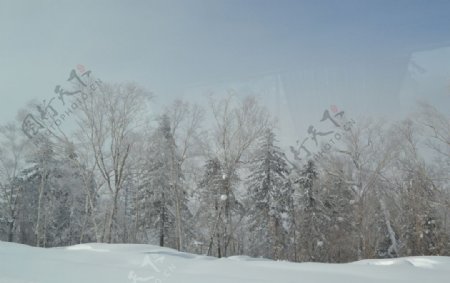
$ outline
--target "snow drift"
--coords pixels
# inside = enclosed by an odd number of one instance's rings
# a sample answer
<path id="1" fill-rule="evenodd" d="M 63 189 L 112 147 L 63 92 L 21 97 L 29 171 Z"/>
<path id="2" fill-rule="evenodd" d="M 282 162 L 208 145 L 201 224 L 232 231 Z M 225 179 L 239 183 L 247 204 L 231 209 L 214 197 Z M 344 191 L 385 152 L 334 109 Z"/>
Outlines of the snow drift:
<path id="1" fill-rule="evenodd" d="M 147 245 L 113 244 L 85 244 L 68 247 L 45 249 L 10 243 L 0 242 L 0 283 L 58 283 L 71 282 L 84 283 L 95 282 L 122 283 L 133 282 L 165 283 L 176 282 L 196 283 L 207 282 L 261 283 L 268 282 L 378 282 L 434 282 L 449 282 L 450 274 L 450 257 L 414 257 L 379 260 L 367 260 L 346 264 L 300 263 L 281 262 L 238 256 L 220 259 L 184 253 L 170 249 Z"/>

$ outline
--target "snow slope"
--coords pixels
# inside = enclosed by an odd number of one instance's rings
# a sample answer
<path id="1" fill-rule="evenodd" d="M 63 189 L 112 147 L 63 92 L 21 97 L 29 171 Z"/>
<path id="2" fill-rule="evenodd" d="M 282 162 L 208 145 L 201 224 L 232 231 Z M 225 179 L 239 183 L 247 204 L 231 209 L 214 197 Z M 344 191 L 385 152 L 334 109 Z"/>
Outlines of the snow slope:
<path id="1" fill-rule="evenodd" d="M 179 282 L 195 283 L 208 282 L 232 282 L 236 283 L 249 282 L 261 283 L 268 282 L 340 282 L 344 283 L 363 282 L 450 282 L 450 257 L 414 257 L 384 260 L 365 260 L 348 264 L 288 263 L 238 256 L 222 259 L 194 255 L 149 245 L 95 244 L 86 244 L 69 247 L 46 249 L 29 247 L 24 245 L 0 242 L 0 283 L 55 283 L 74 282 L 81 283 L 96 282 L 120 283 L 135 282 L 162 283 Z"/>

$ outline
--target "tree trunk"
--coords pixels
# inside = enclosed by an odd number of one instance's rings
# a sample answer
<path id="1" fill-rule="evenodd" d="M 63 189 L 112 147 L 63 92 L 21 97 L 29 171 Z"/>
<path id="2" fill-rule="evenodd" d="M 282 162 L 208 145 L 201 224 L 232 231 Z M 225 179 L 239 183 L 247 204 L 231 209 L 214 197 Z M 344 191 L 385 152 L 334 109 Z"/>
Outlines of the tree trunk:
<path id="1" fill-rule="evenodd" d="M 165 235 L 164 231 L 165 223 L 165 197 L 163 192 L 162 194 L 161 204 L 160 211 L 160 236 L 159 234 L 160 242 L 160 246 L 163 247 L 164 245 Z"/>
<path id="2" fill-rule="evenodd" d="M 13 232 L 14 230 L 15 220 L 10 220 L 8 224 L 8 242 L 13 242 L 13 238 L 14 234 Z"/>
<path id="3" fill-rule="evenodd" d="M 36 241 L 36 246 L 39 247 L 40 247 L 41 234 L 41 229 L 40 224 L 41 220 L 42 200 L 45 186 L 46 172 L 44 168 L 44 171 L 41 176 L 41 181 L 39 189 L 38 204 L 37 213 L 37 217 L 35 229 Z"/>
<path id="4" fill-rule="evenodd" d="M 118 201 L 119 191 L 117 188 L 114 193 L 113 203 L 108 221 L 106 237 L 106 242 L 108 243 L 112 243 L 112 241 L 113 237 L 112 237 L 114 222 L 115 216 L 117 212 Z"/>

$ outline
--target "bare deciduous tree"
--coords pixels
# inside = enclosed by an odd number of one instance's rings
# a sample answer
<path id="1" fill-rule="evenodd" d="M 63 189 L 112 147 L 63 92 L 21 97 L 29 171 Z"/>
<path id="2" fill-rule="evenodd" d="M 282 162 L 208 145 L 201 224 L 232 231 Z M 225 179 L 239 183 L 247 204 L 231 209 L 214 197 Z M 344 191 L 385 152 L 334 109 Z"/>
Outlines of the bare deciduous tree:
<path id="1" fill-rule="evenodd" d="M 79 122 L 83 135 L 80 142 L 88 146 L 95 162 L 95 167 L 106 188 L 109 193 L 111 198 L 109 206 L 109 211 L 105 218 L 102 236 L 102 240 L 109 243 L 113 241 L 113 235 L 114 223 L 118 208 L 119 197 L 125 180 L 130 168 L 129 159 L 130 152 L 133 148 L 134 140 L 131 138 L 134 132 L 139 130 L 143 125 L 146 108 L 146 102 L 149 97 L 146 91 L 134 84 L 129 83 L 127 84 L 117 85 L 103 84 L 95 94 L 91 95 L 89 99 L 85 100 L 82 107 Z"/>
<path id="2" fill-rule="evenodd" d="M 241 100 L 236 99 L 232 94 L 217 102 L 211 101 L 211 107 L 215 123 L 213 133 L 213 142 L 215 151 L 214 155 L 218 158 L 222 165 L 223 175 L 223 195 L 219 196 L 224 200 L 223 219 L 219 218 L 217 223 L 222 223 L 221 232 L 216 235 L 224 235 L 217 239 L 218 245 L 222 244 L 223 255 L 226 256 L 228 251 L 229 246 L 233 239 L 233 235 L 237 227 L 243 217 L 242 209 L 239 208 L 234 189 L 233 178 L 249 153 L 252 145 L 263 135 L 270 124 L 270 118 L 266 109 L 260 106 L 255 97 L 247 97 Z M 241 215 L 234 224 L 233 222 L 233 211 L 239 210 Z"/>
<path id="3" fill-rule="evenodd" d="M 1 188 L 0 195 L 0 200 L 7 202 L 2 205 L 6 211 L 7 215 L 5 219 L 8 225 L 8 241 L 12 243 L 17 215 L 17 207 L 21 194 L 22 186 L 17 182 L 17 178 L 21 170 L 23 170 L 24 160 L 26 141 L 16 124 L 11 123 L 0 127 L 0 184 Z"/>

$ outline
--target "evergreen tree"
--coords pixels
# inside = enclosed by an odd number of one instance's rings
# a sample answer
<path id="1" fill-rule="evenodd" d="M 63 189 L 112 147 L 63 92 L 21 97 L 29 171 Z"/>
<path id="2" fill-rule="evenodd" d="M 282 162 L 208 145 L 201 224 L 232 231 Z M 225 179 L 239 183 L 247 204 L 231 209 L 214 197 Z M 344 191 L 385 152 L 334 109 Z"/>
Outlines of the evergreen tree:
<path id="1" fill-rule="evenodd" d="M 326 236 L 327 262 L 349 262 L 357 259 L 357 251 L 354 244 L 358 239 L 356 230 L 354 224 L 354 216 L 353 193 L 350 185 L 344 183 L 342 179 L 344 172 L 338 169 L 338 176 L 326 175 L 324 177 L 322 195 L 325 212 L 327 216 L 325 220 L 327 224 L 325 234 Z"/>
<path id="2" fill-rule="evenodd" d="M 183 178 L 179 162 L 179 158 L 175 142 L 171 132 L 169 116 L 163 114 L 160 118 L 158 128 L 152 136 L 148 159 L 148 172 L 143 190 L 145 206 L 146 207 L 144 221 L 151 224 L 146 226 L 152 229 L 157 227 L 157 236 L 160 246 L 168 246 L 174 248 L 181 249 L 181 237 L 183 237 L 182 225 L 190 218 L 190 212 L 187 206 L 187 197 L 183 185 Z"/>
<path id="3" fill-rule="evenodd" d="M 221 258 L 222 243 L 220 242 L 223 231 L 219 230 L 224 226 L 219 222 L 223 222 L 223 202 L 221 198 L 222 192 L 223 194 L 224 181 L 222 169 L 220 161 L 216 158 L 209 159 L 204 166 L 204 172 L 198 185 L 197 192 L 199 203 L 199 208 L 195 218 L 197 221 L 196 229 L 200 232 L 198 236 L 201 243 L 206 243 L 207 251 L 208 255 L 215 255 Z"/>
<path id="4" fill-rule="evenodd" d="M 310 159 L 304 166 L 300 173 L 300 177 L 297 181 L 302 191 L 301 216 L 301 222 L 299 226 L 300 231 L 300 254 L 304 261 L 320 261 L 324 256 L 324 247 L 326 239 L 324 234 L 328 220 L 324 206 L 318 194 L 318 174 L 315 163 Z"/>
<path id="5" fill-rule="evenodd" d="M 70 158 L 62 154 L 58 154 L 54 149 L 56 145 L 48 141 L 34 149 L 28 161 L 27 169 L 23 170 L 18 180 L 23 188 L 23 195 L 24 201 L 20 203 L 21 215 L 20 229 L 24 229 L 22 232 L 22 239 L 23 243 L 49 247 L 56 246 L 71 245 L 81 243 L 84 222 L 86 215 L 86 200 L 85 193 L 79 171 L 74 165 Z M 32 236 L 23 234 L 30 229 L 23 227 L 32 224 L 35 239 L 31 240 Z M 94 240 L 90 235 L 85 235 L 84 241 Z"/>
<path id="6" fill-rule="evenodd" d="M 254 158 L 250 165 L 250 174 L 247 181 L 248 187 L 248 201 L 250 208 L 248 219 L 252 233 L 251 248 L 255 254 L 264 250 L 264 256 L 278 259 L 283 257 L 286 258 L 286 243 L 287 227 L 289 226 L 286 222 L 292 195 L 288 178 L 288 167 L 280 148 L 275 145 L 276 142 L 275 135 L 271 130 L 267 130 L 266 134 L 260 139 Z"/>

